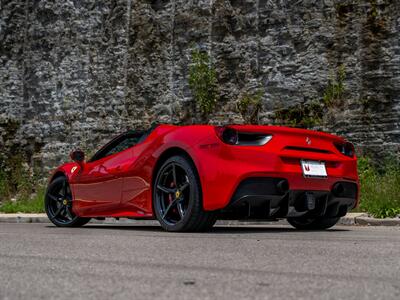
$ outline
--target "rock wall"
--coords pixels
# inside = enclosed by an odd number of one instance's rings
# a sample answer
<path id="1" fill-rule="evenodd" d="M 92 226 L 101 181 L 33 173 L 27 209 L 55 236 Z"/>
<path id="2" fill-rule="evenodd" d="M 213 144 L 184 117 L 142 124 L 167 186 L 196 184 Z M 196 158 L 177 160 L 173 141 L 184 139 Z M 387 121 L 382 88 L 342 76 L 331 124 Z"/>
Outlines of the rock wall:
<path id="1" fill-rule="evenodd" d="M 87 149 L 93 149 L 120 131 L 133 127 L 147 127 L 152 121 L 189 123 L 199 121 L 188 84 L 188 71 L 192 48 L 200 48 L 208 52 L 217 69 L 220 100 L 211 119 L 214 123 L 244 122 L 234 106 L 243 91 L 263 91 L 261 124 L 273 123 L 275 111 L 321 100 L 331 77 L 343 65 L 346 71 L 344 101 L 329 110 L 318 128 L 345 135 L 362 149 L 400 153 L 400 2 L 396 0 L 357 0 L 347 1 L 315 0 L 110 0 L 99 1 L 79 0 L 54 1 L 24 0 L 0 0 L 0 151 L 4 153 L 24 152 L 29 163 L 47 170 L 66 159 L 70 150 L 78 146 Z"/>

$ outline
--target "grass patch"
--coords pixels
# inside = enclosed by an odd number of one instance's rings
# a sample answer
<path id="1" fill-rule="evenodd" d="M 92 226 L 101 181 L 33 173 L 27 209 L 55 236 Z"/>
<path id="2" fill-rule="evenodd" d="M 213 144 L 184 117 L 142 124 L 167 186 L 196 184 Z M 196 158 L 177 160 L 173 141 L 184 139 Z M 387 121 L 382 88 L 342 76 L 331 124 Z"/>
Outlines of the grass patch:
<path id="1" fill-rule="evenodd" d="M 26 198 L 17 199 L 17 201 L 13 201 L 7 200 L 0 205 L 0 212 L 7 213 L 44 213 L 44 203 L 45 187 L 40 187 L 32 199 Z"/>
<path id="2" fill-rule="evenodd" d="M 382 167 L 376 167 L 369 158 L 363 157 L 358 159 L 358 166 L 361 188 L 360 210 L 365 211 L 377 218 L 395 217 L 400 214 L 400 162 L 396 159 L 387 159 L 384 163 Z"/>

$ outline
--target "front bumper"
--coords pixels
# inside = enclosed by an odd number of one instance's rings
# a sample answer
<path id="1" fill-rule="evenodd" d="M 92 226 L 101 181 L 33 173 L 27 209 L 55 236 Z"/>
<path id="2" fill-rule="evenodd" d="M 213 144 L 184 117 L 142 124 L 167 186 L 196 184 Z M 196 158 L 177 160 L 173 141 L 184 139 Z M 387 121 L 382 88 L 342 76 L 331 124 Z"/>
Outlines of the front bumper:
<path id="1" fill-rule="evenodd" d="M 358 183 L 344 180 L 334 180 L 333 185 L 325 181 L 323 185 L 319 185 L 320 189 L 310 189 L 307 185 L 307 188 L 295 189 L 291 188 L 291 184 L 286 178 L 280 177 L 250 177 L 241 181 L 234 193 L 229 203 L 221 212 L 222 217 L 228 219 L 273 219 L 291 217 L 316 217 L 320 216 L 331 217 L 339 217 L 343 216 L 357 205 L 358 193 Z M 328 183 L 329 189 L 325 189 Z"/>

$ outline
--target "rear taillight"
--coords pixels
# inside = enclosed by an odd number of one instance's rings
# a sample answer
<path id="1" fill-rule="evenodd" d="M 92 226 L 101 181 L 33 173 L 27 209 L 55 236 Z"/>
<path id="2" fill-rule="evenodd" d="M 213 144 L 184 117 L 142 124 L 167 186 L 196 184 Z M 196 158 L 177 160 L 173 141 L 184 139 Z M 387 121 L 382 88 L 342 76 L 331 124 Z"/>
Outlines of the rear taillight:
<path id="1" fill-rule="evenodd" d="M 216 134 L 224 143 L 232 145 L 244 145 L 251 146 L 249 145 L 259 146 L 264 145 L 272 139 L 272 135 L 261 133 L 247 132 L 243 132 L 235 130 L 234 128 L 228 127 L 218 126 L 220 127 L 215 127 Z"/>
<path id="2" fill-rule="evenodd" d="M 232 128 L 219 126 L 220 127 L 215 127 L 215 130 L 217 135 L 224 143 L 232 145 L 236 145 L 238 142 L 238 134 L 236 130 Z"/>
<path id="3" fill-rule="evenodd" d="M 339 152 L 340 152 L 344 155 L 350 157 L 354 157 L 355 151 L 354 146 L 352 143 L 348 142 L 343 142 L 345 143 L 335 143 L 335 146 Z"/>

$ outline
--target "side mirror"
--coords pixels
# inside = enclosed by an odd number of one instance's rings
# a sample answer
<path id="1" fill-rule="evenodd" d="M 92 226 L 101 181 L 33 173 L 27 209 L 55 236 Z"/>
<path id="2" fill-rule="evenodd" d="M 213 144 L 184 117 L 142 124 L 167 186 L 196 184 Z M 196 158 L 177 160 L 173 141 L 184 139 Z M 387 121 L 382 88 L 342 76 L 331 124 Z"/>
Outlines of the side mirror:
<path id="1" fill-rule="evenodd" d="M 85 159 L 85 155 L 83 151 L 81 150 L 76 150 L 71 152 L 70 157 L 73 161 L 77 163 L 81 166 L 83 165 Z"/>

